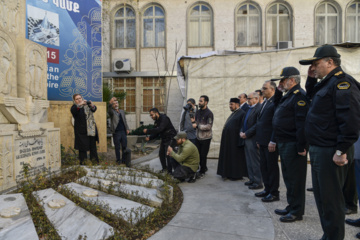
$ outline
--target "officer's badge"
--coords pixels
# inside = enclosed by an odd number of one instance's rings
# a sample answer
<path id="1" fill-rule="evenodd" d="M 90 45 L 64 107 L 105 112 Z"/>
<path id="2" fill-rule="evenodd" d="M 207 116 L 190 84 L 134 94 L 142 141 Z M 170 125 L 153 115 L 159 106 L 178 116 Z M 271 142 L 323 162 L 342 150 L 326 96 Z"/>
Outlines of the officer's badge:
<path id="1" fill-rule="evenodd" d="M 296 90 L 292 93 L 296 94 L 300 91 L 298 90 Z"/>
<path id="2" fill-rule="evenodd" d="M 342 73 L 344 72 L 340 71 L 338 72 L 333 75 L 338 76 L 341 74 L 344 74 Z"/>
<path id="3" fill-rule="evenodd" d="M 301 100 L 296 103 L 300 106 L 305 106 L 306 104 L 306 102 L 302 100 Z"/>
<path id="4" fill-rule="evenodd" d="M 338 84 L 337 87 L 339 90 L 344 90 L 349 89 L 351 85 L 350 84 L 349 82 L 342 82 Z"/>

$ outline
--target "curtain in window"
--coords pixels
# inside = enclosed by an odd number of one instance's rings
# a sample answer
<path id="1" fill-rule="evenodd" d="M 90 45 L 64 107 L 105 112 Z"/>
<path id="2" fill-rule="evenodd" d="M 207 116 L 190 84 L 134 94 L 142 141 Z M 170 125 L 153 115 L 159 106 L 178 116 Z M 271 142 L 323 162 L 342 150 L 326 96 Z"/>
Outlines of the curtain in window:
<path id="1" fill-rule="evenodd" d="M 124 48 L 124 34 L 125 36 L 124 27 L 124 20 L 115 20 L 115 27 L 116 31 L 115 42 L 115 47 L 120 48 Z"/>
<path id="2" fill-rule="evenodd" d="M 249 41 L 248 45 L 260 45 L 260 19 L 259 15 L 258 17 L 253 16 L 255 17 L 249 17 L 249 34 L 248 32 Z"/>
<path id="3" fill-rule="evenodd" d="M 212 46 L 212 13 L 209 7 L 208 7 L 204 5 L 197 5 L 190 10 L 189 19 L 188 41 L 188 45 L 191 46 Z"/>
<path id="4" fill-rule="evenodd" d="M 135 47 L 136 37 L 135 12 L 130 8 L 126 7 L 120 9 L 116 12 L 114 17 L 115 37 L 114 41 L 115 47 L 120 48 L 122 48 Z"/>
<path id="5" fill-rule="evenodd" d="M 277 17 L 275 16 L 269 16 L 271 17 L 267 17 L 266 31 L 267 33 L 267 46 L 273 46 L 276 44 L 277 40 Z"/>
<path id="6" fill-rule="evenodd" d="M 155 6 L 151 6 L 144 12 L 143 27 L 144 34 L 143 41 L 144 41 L 143 46 L 146 47 L 161 47 L 165 46 L 165 20 L 163 10 L 159 7 Z"/>

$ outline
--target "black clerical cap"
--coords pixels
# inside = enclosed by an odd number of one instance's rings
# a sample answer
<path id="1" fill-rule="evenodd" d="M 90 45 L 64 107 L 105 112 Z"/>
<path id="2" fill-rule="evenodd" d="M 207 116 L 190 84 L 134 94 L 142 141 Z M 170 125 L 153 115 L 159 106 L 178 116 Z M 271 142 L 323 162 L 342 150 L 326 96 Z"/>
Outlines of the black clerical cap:
<path id="1" fill-rule="evenodd" d="M 237 98 L 231 98 L 230 100 L 230 104 L 231 102 L 235 103 L 239 103 L 240 105 L 240 100 Z"/>
<path id="2" fill-rule="evenodd" d="M 340 54 L 338 54 L 336 49 L 334 46 L 330 45 L 323 45 L 325 46 L 318 47 L 315 52 L 314 56 L 312 58 L 304 59 L 303 59 L 298 62 L 302 65 L 308 65 L 312 64 L 313 61 L 324 58 L 329 57 L 333 57 L 340 58 Z"/>
<path id="3" fill-rule="evenodd" d="M 276 81 L 288 78 L 291 76 L 297 75 L 301 75 L 300 74 L 299 70 L 294 67 L 287 67 L 283 68 L 280 74 L 280 78 L 271 79 L 271 81 Z"/>

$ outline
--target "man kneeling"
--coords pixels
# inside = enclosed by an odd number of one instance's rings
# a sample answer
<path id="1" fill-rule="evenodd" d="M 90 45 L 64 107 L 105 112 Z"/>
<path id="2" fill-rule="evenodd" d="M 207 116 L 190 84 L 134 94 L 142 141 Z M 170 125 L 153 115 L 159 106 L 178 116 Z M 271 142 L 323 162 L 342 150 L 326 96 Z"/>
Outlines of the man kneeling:
<path id="1" fill-rule="evenodd" d="M 174 137 L 179 147 L 178 153 L 175 153 L 172 148 L 173 147 L 168 147 L 167 155 L 171 156 L 172 165 L 174 169 L 173 176 L 177 179 L 184 182 L 186 178 L 190 180 L 188 182 L 192 183 L 196 181 L 195 175 L 199 165 L 200 160 L 199 153 L 196 146 L 189 140 L 188 141 L 186 132 L 180 132 Z"/>

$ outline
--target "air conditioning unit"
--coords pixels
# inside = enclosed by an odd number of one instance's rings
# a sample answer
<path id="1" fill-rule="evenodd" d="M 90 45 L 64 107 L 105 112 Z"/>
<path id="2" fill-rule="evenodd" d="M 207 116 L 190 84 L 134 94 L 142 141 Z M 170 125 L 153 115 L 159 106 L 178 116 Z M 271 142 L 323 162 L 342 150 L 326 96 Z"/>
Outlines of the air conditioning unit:
<path id="1" fill-rule="evenodd" d="M 292 41 L 279 41 L 281 42 L 277 42 L 276 49 L 283 49 L 292 48 Z"/>
<path id="2" fill-rule="evenodd" d="M 130 72 L 131 70 L 131 63 L 130 59 L 115 59 L 113 63 L 113 68 L 115 72 Z"/>

